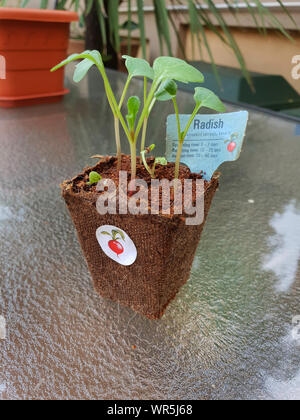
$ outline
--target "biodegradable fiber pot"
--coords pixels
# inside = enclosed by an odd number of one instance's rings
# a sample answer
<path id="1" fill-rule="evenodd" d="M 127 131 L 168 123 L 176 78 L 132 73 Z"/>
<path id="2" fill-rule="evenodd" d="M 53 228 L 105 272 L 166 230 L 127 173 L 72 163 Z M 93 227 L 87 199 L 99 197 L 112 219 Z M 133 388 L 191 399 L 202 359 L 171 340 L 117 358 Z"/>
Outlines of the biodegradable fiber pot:
<path id="1" fill-rule="evenodd" d="M 62 184 L 62 193 L 77 231 L 79 240 L 94 282 L 95 289 L 101 296 L 123 304 L 151 319 L 158 319 L 162 316 L 170 301 L 174 299 L 181 286 L 188 280 L 194 257 L 213 197 L 218 187 L 218 176 L 213 177 L 210 182 L 205 182 L 205 218 L 203 224 L 196 226 L 186 226 L 184 216 L 144 215 L 100 215 L 96 209 L 96 203 L 99 193 L 88 191 L 78 185 L 85 184 L 91 171 L 96 171 L 105 177 L 105 171 L 108 165 L 116 167 L 116 158 L 107 157 L 104 163 L 99 163 L 95 168 L 87 168 L 84 172 L 73 179 Z M 109 258 L 102 250 L 96 238 L 96 232 L 98 228 L 105 225 L 112 225 L 125 231 L 134 243 L 137 249 L 137 259 L 131 266 L 123 266 Z"/>
<path id="2" fill-rule="evenodd" d="M 59 100 L 69 91 L 64 88 L 64 73 L 62 69 L 55 73 L 50 73 L 50 69 L 56 64 L 64 59 L 67 53 L 69 38 L 69 28 L 70 22 L 78 20 L 78 15 L 72 12 L 30 9 L 0 8 L 0 107 L 14 107 L 47 102 L 54 102 Z"/>

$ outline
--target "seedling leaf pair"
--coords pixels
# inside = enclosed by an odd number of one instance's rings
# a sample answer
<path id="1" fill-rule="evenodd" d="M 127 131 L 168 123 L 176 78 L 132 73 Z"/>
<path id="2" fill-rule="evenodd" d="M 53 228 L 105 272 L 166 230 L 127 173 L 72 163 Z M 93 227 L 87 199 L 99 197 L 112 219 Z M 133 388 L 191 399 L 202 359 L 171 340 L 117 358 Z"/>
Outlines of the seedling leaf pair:
<path id="1" fill-rule="evenodd" d="M 156 99 L 160 101 L 167 101 L 172 99 L 176 97 L 177 91 L 178 88 L 176 83 L 172 80 L 168 79 L 164 82 L 163 82 L 158 90 L 155 95 Z"/>
<path id="2" fill-rule="evenodd" d="M 202 73 L 191 65 L 180 59 L 172 57 L 160 57 L 155 60 L 153 67 L 155 79 L 159 79 L 162 81 L 170 79 L 185 83 L 204 83 L 204 77 Z"/>
<path id="3" fill-rule="evenodd" d="M 96 184 L 102 179 L 102 176 L 96 172 L 94 171 L 92 171 L 89 175 L 89 182 L 88 180 L 87 185 L 91 185 Z"/>
<path id="4" fill-rule="evenodd" d="M 134 132 L 134 128 L 137 115 L 139 111 L 141 103 L 140 99 L 136 96 L 131 96 L 133 97 L 130 97 L 127 103 L 128 113 L 126 117 L 128 124 L 128 125 L 130 132 Z"/>
<path id="5" fill-rule="evenodd" d="M 197 106 L 201 107 L 205 107 L 219 112 L 225 112 L 226 110 L 225 106 L 224 105 L 218 97 L 218 96 L 208 89 L 201 87 L 196 87 L 195 90 L 194 98 L 197 105 Z"/>
<path id="6" fill-rule="evenodd" d="M 78 65 L 77 63 L 74 73 L 73 80 L 77 83 L 81 81 L 86 75 L 89 70 L 93 65 L 97 65 L 100 67 L 104 67 L 102 57 L 98 50 L 94 50 L 92 51 L 88 50 L 80 54 L 73 54 L 50 70 L 53 72 L 63 67 L 73 61 L 82 60 Z"/>
<path id="7" fill-rule="evenodd" d="M 103 79 L 105 92 L 115 120 L 115 133 L 118 159 L 117 170 L 121 169 L 121 150 L 119 124 L 120 122 L 130 143 L 131 157 L 131 176 L 133 180 L 136 176 L 136 145 L 140 132 L 143 127 L 141 146 L 143 160 L 149 173 L 154 176 L 155 165 L 168 163 L 164 158 L 156 158 L 153 168 L 148 168 L 144 153 L 149 153 L 152 149 L 144 151 L 148 119 L 156 101 L 165 101 L 172 100 L 177 118 L 179 147 L 176 160 L 175 173 L 175 178 L 178 177 L 182 145 L 192 122 L 201 107 L 206 107 L 220 112 L 225 111 L 225 107 L 216 95 L 207 89 L 196 87 L 194 97 L 196 105 L 187 126 L 182 130 L 180 124 L 179 112 L 176 100 L 177 90 L 176 81 L 187 83 L 202 83 L 205 79 L 200 71 L 181 59 L 170 57 L 160 57 L 156 59 L 152 68 L 146 60 L 127 56 L 123 56 L 129 74 L 121 97 L 118 102 L 114 94 L 106 73 L 101 55 L 98 51 L 87 50 L 80 54 L 73 54 L 52 69 L 54 71 L 77 59 L 82 61 L 76 65 L 73 78 L 76 83 L 80 82 L 86 75 L 92 66 L 96 65 Z M 125 118 L 122 113 L 122 107 L 126 97 L 129 85 L 133 77 L 144 77 L 144 105 L 136 124 L 141 104 L 140 99 L 136 96 L 130 97 L 127 103 L 128 113 Z M 101 178 L 100 174 L 95 173 L 90 176 L 89 185 L 99 182 Z M 150 90 L 148 90 L 147 79 L 153 80 Z"/>

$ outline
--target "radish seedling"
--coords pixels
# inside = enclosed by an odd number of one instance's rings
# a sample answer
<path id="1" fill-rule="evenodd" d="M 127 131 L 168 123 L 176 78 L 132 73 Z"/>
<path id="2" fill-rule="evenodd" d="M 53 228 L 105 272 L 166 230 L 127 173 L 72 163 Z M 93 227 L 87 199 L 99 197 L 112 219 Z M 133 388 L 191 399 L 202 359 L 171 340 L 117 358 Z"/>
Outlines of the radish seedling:
<path id="1" fill-rule="evenodd" d="M 102 179 L 102 176 L 96 172 L 95 171 L 91 171 L 93 172 L 90 172 L 89 177 L 89 182 L 88 180 L 87 185 L 91 185 L 96 184 Z"/>
<path id="2" fill-rule="evenodd" d="M 187 135 L 188 131 L 190 127 L 201 107 L 205 107 L 219 112 L 224 112 L 226 109 L 224 105 L 216 95 L 211 91 L 205 88 L 199 87 L 195 88 L 194 100 L 196 104 L 193 112 L 186 126 L 182 132 L 182 130 L 176 97 L 177 93 L 177 87 L 176 83 L 172 80 L 167 80 L 162 84 L 160 88 L 155 95 L 157 100 L 161 101 L 165 101 L 172 100 L 173 102 L 175 112 L 177 121 L 178 137 L 178 147 L 175 168 L 175 179 L 179 178 L 179 174 L 180 160 L 184 141 Z"/>
<path id="3" fill-rule="evenodd" d="M 165 157 L 156 157 L 152 168 L 148 165 L 146 158 L 146 154 L 150 153 L 155 147 L 155 145 L 153 144 L 141 152 L 141 155 L 143 163 L 146 169 L 151 176 L 151 178 L 155 178 L 155 173 L 156 165 L 159 164 L 164 166 L 168 163 Z"/>
<path id="4" fill-rule="evenodd" d="M 142 129 L 141 142 L 141 152 L 145 151 L 145 145 L 148 120 L 156 101 L 160 101 L 173 100 L 178 126 L 178 138 L 179 144 L 176 162 L 175 177 L 178 177 L 180 161 L 183 143 L 192 122 L 201 107 L 207 107 L 214 110 L 222 112 L 226 109 L 217 96 L 207 89 L 201 88 L 196 88 L 194 97 L 196 102 L 194 111 L 184 131 L 181 131 L 180 120 L 176 99 L 177 89 L 176 81 L 184 83 L 203 83 L 204 78 L 201 72 L 181 59 L 170 57 L 160 57 L 155 60 L 152 68 L 146 60 L 124 56 L 126 67 L 128 71 L 128 77 L 121 98 L 118 102 L 113 92 L 106 73 L 100 52 L 95 51 L 86 51 L 81 54 L 74 54 L 50 70 L 54 71 L 62 67 L 75 60 L 82 60 L 76 65 L 73 78 L 75 82 L 80 82 L 85 76 L 91 67 L 95 65 L 98 69 L 103 79 L 105 92 L 114 117 L 115 135 L 118 161 L 117 170 L 121 170 L 121 147 L 119 125 L 121 125 L 130 144 L 131 156 L 131 178 L 135 180 L 136 174 L 136 146 Z M 139 119 L 138 114 L 141 107 L 141 101 L 136 96 L 129 98 L 127 104 L 128 110 L 128 114 L 125 119 L 122 113 L 122 109 L 128 90 L 130 83 L 134 77 L 143 77 L 144 81 L 144 100 Z M 148 79 L 152 82 L 149 90 L 148 88 Z"/>

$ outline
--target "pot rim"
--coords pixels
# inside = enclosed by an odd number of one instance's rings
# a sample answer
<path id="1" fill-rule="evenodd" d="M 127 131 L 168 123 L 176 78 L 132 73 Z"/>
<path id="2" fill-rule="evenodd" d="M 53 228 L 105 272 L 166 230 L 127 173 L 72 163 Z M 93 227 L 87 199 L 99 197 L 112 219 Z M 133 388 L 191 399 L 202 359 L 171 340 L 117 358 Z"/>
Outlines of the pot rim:
<path id="1" fill-rule="evenodd" d="M 96 203 L 99 193 L 97 192 L 81 190 L 75 193 L 72 188 L 75 181 L 80 177 L 85 175 L 87 171 L 97 170 L 99 164 L 109 163 L 116 159 L 116 156 L 106 155 L 101 158 L 96 165 L 90 166 L 85 167 L 81 172 L 74 177 L 70 179 L 64 181 L 60 184 L 62 196 L 66 199 L 67 196 L 79 199 L 85 201 L 85 202 Z M 140 214 L 136 215 L 132 214 L 120 215 L 125 217 L 128 216 L 138 219 L 149 218 L 147 217 L 152 216 L 152 220 L 155 220 L 161 223 L 166 221 L 177 224 L 178 220 L 185 221 L 187 217 L 191 217 L 184 214 L 180 215 L 176 214 L 162 214 L 161 212 L 158 214 Z M 219 180 L 221 173 L 216 171 L 213 175 L 210 181 L 205 181 L 205 188 L 203 193 L 204 195 L 208 194 L 209 190 L 217 184 L 218 187 Z M 130 155 L 126 155 L 122 154 L 122 156 L 130 158 Z"/>
<path id="2" fill-rule="evenodd" d="M 27 21 L 48 22 L 65 23 L 69 23 L 73 21 L 78 21 L 79 17 L 77 13 L 73 12 L 64 11 L 58 10 L 50 10 L 32 9 L 10 8 L 0 8 L 0 20 L 8 20 Z"/>

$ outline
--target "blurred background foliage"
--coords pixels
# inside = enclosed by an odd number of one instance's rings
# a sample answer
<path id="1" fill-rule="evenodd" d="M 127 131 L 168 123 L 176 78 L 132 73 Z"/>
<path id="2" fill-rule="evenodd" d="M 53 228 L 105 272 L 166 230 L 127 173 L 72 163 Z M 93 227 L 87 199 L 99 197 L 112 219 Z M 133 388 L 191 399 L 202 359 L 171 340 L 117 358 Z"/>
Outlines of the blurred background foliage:
<path id="1" fill-rule="evenodd" d="M 206 32 L 206 28 L 211 31 L 228 47 L 232 50 L 247 81 L 251 85 L 251 79 L 245 63 L 245 59 L 233 34 L 226 22 L 221 12 L 218 1 L 208 0 L 84 0 L 38 0 L 41 8 L 55 8 L 59 10 L 74 10 L 80 14 L 80 25 L 84 31 L 85 45 L 87 49 L 96 49 L 106 56 L 106 66 L 113 68 L 118 68 L 118 61 L 121 45 L 121 34 L 126 33 L 127 53 L 131 56 L 132 48 L 132 32 L 139 33 L 139 41 L 141 45 L 142 55 L 146 58 L 147 35 L 145 27 L 145 6 L 154 10 L 156 26 L 159 39 L 161 55 L 168 55 L 172 56 L 177 53 L 173 51 L 170 33 L 171 29 L 175 32 L 182 57 L 186 59 L 184 45 L 180 35 L 179 24 L 176 20 L 180 14 L 185 19 L 190 28 L 192 36 L 192 49 L 201 53 L 205 50 L 208 54 L 215 75 L 218 80 L 218 73 L 211 47 Z M 293 40 L 290 34 L 266 5 L 259 0 L 242 0 L 238 3 L 234 0 L 224 0 L 223 2 L 234 18 L 238 21 L 240 7 L 242 3 L 251 16 L 257 30 L 260 34 L 266 34 L 268 27 L 276 30 L 289 40 Z M 285 4 L 280 0 L 275 1 L 298 31 L 297 24 Z M 127 20 L 120 25 L 120 6 L 127 8 Z M 31 0 L 16 0 L 19 7 L 26 7 Z M 9 0 L 0 0 L 0 6 L 6 6 Z M 172 14 L 169 10 L 176 10 L 176 14 Z M 134 12 L 135 20 L 131 19 Z"/>

